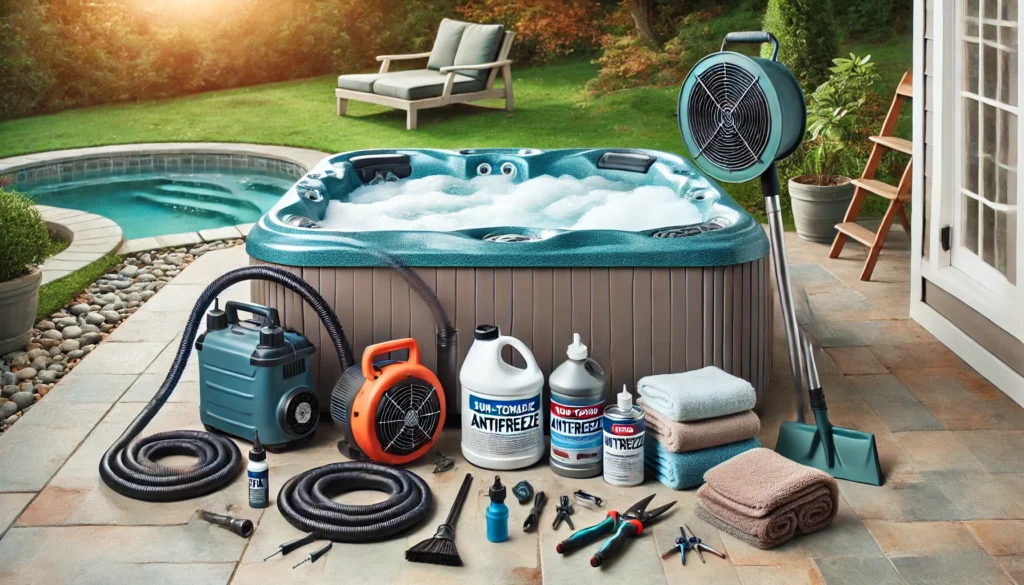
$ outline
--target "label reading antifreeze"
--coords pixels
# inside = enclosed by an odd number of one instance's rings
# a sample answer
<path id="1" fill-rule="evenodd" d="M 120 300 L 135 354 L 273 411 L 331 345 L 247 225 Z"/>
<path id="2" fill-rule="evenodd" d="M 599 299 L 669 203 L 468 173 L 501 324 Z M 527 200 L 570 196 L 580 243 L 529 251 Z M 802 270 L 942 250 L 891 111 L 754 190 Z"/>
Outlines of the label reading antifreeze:
<path id="1" fill-rule="evenodd" d="M 595 402 L 572 404 L 552 397 L 551 404 L 550 432 L 551 444 L 551 459 L 563 463 L 592 463 L 602 461 L 602 430 L 601 423 L 604 401 L 600 400 Z"/>
<path id="2" fill-rule="evenodd" d="M 536 451 L 543 447 L 543 432 L 541 426 L 541 395 L 523 399 L 503 400 L 482 397 L 465 389 L 469 394 L 469 407 L 471 416 L 468 435 L 463 437 L 463 441 L 472 451 L 485 456 L 518 456 Z"/>
<path id="3" fill-rule="evenodd" d="M 604 453 L 603 474 L 605 481 L 613 485 L 630 486 L 642 483 L 644 476 L 644 451 L 645 423 L 643 419 L 634 420 L 630 421 L 605 417 L 603 421 L 603 439 Z"/>

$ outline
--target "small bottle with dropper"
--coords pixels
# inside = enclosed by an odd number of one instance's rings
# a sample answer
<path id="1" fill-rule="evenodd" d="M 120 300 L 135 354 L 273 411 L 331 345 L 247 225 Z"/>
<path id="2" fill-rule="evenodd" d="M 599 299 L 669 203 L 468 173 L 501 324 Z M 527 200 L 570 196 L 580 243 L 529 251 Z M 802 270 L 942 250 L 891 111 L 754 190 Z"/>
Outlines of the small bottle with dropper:
<path id="1" fill-rule="evenodd" d="M 265 508 L 269 506 L 269 465 L 266 460 L 266 453 L 259 439 L 258 430 L 256 430 L 254 438 L 253 446 L 249 453 L 249 460 L 247 468 L 247 473 L 249 485 L 249 505 L 253 508 Z"/>
<path id="2" fill-rule="evenodd" d="M 491 502 L 486 510 L 486 534 L 487 538 L 490 542 L 499 543 L 508 540 L 508 527 L 509 511 L 507 506 L 504 502 L 506 497 L 506 487 L 500 482 L 500 477 L 496 475 L 494 480 L 494 484 L 489 488 L 489 495 Z"/>

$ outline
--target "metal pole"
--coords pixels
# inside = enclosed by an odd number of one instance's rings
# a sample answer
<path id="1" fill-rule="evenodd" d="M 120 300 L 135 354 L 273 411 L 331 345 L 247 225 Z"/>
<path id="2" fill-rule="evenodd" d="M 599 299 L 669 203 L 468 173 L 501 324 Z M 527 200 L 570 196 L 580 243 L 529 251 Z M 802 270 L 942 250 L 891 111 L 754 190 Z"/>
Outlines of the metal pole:
<path id="1" fill-rule="evenodd" d="M 796 422 L 804 423 L 804 351 L 794 305 L 784 235 L 784 230 L 779 193 L 780 189 L 776 165 L 773 162 L 761 177 L 762 194 L 764 195 L 769 226 L 769 236 L 774 269 L 782 313 L 785 326 L 790 363 L 795 385 L 797 411 Z"/>

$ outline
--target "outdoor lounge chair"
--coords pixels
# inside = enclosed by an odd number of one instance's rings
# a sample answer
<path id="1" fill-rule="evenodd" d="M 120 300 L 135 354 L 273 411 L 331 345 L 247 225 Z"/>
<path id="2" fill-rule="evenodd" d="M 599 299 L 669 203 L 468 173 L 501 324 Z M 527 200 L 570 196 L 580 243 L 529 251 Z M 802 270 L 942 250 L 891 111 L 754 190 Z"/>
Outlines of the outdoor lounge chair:
<path id="1" fill-rule="evenodd" d="M 382 63 L 379 72 L 374 74 L 352 74 L 339 76 L 336 92 L 338 116 L 345 116 L 349 99 L 373 103 L 407 111 L 407 129 L 412 130 L 417 127 L 417 111 L 455 103 L 465 103 L 487 99 L 504 98 L 506 111 L 513 111 L 513 91 L 509 55 L 514 33 L 505 31 L 502 25 L 482 25 L 444 19 L 441 23 L 431 52 L 405 55 L 385 55 L 375 58 Z M 428 58 L 426 69 L 390 72 L 389 67 L 393 61 L 417 59 Z M 495 89 L 493 85 L 499 70 L 502 74 L 505 88 Z"/>

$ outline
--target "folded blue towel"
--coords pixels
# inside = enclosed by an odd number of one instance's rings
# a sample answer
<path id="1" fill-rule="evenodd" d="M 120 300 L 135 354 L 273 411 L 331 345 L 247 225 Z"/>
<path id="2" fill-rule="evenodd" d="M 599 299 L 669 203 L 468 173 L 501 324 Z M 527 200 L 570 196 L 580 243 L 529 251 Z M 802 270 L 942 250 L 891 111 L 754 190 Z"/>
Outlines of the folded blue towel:
<path id="1" fill-rule="evenodd" d="M 724 416 L 753 409 L 756 402 L 755 389 L 748 381 L 730 374 L 714 366 L 707 367 L 683 373 L 645 376 L 637 382 L 637 391 L 640 397 L 637 404 L 656 410 L 668 420 L 680 422 L 699 420 Z"/>
<path id="2" fill-rule="evenodd" d="M 666 486 L 676 490 L 688 489 L 699 486 L 704 483 L 703 476 L 707 471 L 741 453 L 762 446 L 756 437 L 746 440 L 694 451 L 679 453 L 670 452 L 657 440 L 645 440 L 645 466 L 653 476 Z"/>

